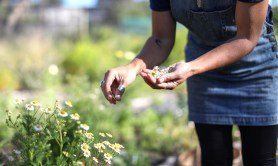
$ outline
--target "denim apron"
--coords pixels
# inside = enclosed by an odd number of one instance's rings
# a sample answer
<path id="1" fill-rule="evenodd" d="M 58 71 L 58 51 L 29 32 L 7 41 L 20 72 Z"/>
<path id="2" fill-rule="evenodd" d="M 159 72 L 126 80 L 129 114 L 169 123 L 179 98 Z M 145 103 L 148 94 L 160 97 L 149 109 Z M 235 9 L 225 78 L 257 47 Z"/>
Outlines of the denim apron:
<path id="1" fill-rule="evenodd" d="M 273 125 L 278 124 L 278 59 L 277 42 L 275 38 L 273 25 L 265 22 L 260 38 L 254 50 L 240 60 L 228 66 L 190 77 L 187 81 L 189 114 L 189 120 L 198 123 L 232 125 L 232 124 L 256 126 L 263 125 Z M 222 44 L 236 35 L 237 28 L 235 24 L 235 10 L 236 0 L 171 0 L 171 11 L 174 19 L 189 29 L 188 42 L 185 49 L 186 61 L 191 61 Z"/>

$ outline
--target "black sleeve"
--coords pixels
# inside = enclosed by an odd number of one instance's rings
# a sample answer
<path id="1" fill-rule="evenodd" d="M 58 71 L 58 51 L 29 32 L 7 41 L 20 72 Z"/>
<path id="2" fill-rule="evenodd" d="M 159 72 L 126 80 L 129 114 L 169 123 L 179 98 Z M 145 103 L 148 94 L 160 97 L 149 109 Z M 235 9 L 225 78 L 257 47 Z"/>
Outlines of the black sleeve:
<path id="1" fill-rule="evenodd" d="M 150 0 L 150 8 L 155 11 L 165 11 L 170 10 L 170 0 Z"/>

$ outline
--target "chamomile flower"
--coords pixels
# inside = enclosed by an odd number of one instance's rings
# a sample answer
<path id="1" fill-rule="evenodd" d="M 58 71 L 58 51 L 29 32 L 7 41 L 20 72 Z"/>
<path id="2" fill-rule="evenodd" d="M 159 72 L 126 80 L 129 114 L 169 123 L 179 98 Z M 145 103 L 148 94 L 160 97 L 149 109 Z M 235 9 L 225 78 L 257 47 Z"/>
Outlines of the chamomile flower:
<path id="1" fill-rule="evenodd" d="M 90 139 L 94 139 L 94 135 L 92 133 L 88 132 L 85 133 L 86 138 Z"/>
<path id="2" fill-rule="evenodd" d="M 13 156 L 8 156 L 7 160 L 8 159 L 10 161 L 14 161 L 15 160 Z"/>
<path id="3" fill-rule="evenodd" d="M 88 149 L 87 151 L 83 151 L 84 158 L 85 157 L 87 158 L 91 156 L 91 153 Z"/>
<path id="4" fill-rule="evenodd" d="M 106 137 L 107 136 L 111 138 L 113 137 L 110 133 L 106 133 Z"/>
<path id="5" fill-rule="evenodd" d="M 69 155 L 69 153 L 67 151 L 63 151 L 63 153 L 67 158 Z"/>
<path id="6" fill-rule="evenodd" d="M 20 155 L 21 153 L 21 151 L 19 150 L 14 149 L 13 151 L 16 155 Z"/>
<path id="7" fill-rule="evenodd" d="M 64 110 L 60 110 L 58 113 L 59 116 L 63 117 L 67 117 L 68 115 L 68 113 Z"/>
<path id="8" fill-rule="evenodd" d="M 112 155 L 109 153 L 105 153 L 104 156 L 105 161 L 109 164 L 111 164 Z"/>
<path id="9" fill-rule="evenodd" d="M 26 104 L 25 107 L 28 111 L 33 111 L 34 110 L 34 106 L 30 104 Z"/>
<path id="10" fill-rule="evenodd" d="M 99 162 L 97 158 L 95 157 L 93 157 L 93 162 L 94 160 L 97 164 Z"/>
<path id="11" fill-rule="evenodd" d="M 50 107 L 46 108 L 45 107 L 44 112 L 47 114 L 51 114 L 55 111 Z"/>
<path id="12" fill-rule="evenodd" d="M 108 146 L 110 146 L 112 144 L 108 141 L 103 141 L 102 143 Z"/>
<path id="13" fill-rule="evenodd" d="M 34 130 L 37 132 L 43 131 L 41 130 L 43 129 L 40 125 L 36 125 L 35 127 L 34 125 Z"/>
<path id="14" fill-rule="evenodd" d="M 18 105 L 22 104 L 23 102 L 23 100 L 21 99 L 15 99 L 15 103 Z"/>
<path id="15" fill-rule="evenodd" d="M 105 145 L 102 143 L 97 143 L 93 145 L 95 146 L 94 147 L 101 153 L 102 153 L 104 149 L 106 149 Z"/>
<path id="16" fill-rule="evenodd" d="M 85 130 L 88 131 L 89 130 L 89 126 L 86 124 L 80 124 L 80 127 Z"/>
<path id="17" fill-rule="evenodd" d="M 65 105 L 66 105 L 71 108 L 72 106 L 73 108 L 72 102 L 68 100 L 66 102 L 65 100 Z"/>
<path id="18" fill-rule="evenodd" d="M 108 146 L 117 153 L 120 153 L 122 148 L 124 148 L 121 144 L 115 143 L 116 144 L 112 144 Z"/>
<path id="19" fill-rule="evenodd" d="M 80 119 L 80 117 L 78 113 L 73 113 L 75 114 L 71 114 L 70 116 L 72 120 L 76 120 L 76 121 Z"/>
<path id="20" fill-rule="evenodd" d="M 104 138 L 105 137 L 107 136 L 103 133 L 99 133 L 100 136 Z"/>
<path id="21" fill-rule="evenodd" d="M 81 150 L 83 151 L 87 151 L 91 148 L 90 147 L 88 144 L 84 143 L 82 143 L 81 146 Z"/>
<path id="22" fill-rule="evenodd" d="M 37 100 L 33 100 L 33 102 L 32 100 L 30 104 L 36 107 L 40 107 L 41 105 Z"/>

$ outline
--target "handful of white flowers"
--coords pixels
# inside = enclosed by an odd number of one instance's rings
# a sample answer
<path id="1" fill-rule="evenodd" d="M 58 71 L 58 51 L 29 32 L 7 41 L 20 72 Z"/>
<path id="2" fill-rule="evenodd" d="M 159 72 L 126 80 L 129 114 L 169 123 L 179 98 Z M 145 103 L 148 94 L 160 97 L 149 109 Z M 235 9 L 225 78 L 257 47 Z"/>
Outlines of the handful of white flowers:
<path id="1" fill-rule="evenodd" d="M 170 66 L 166 68 L 160 68 L 159 66 L 155 66 L 152 71 L 152 76 L 153 76 L 157 79 L 164 75 L 173 71 L 174 67 L 175 66 Z"/>
<path id="2" fill-rule="evenodd" d="M 117 143 L 112 143 L 112 135 L 108 133 L 100 133 L 96 131 L 90 131 L 90 126 L 80 122 L 80 115 L 77 113 L 70 113 L 70 110 L 73 106 L 71 102 L 67 101 L 62 105 L 56 100 L 54 107 L 42 107 L 38 101 L 34 101 L 27 103 L 22 100 L 16 100 L 17 108 L 21 113 L 13 120 L 11 111 L 7 111 L 8 117 L 6 121 L 7 125 L 16 131 L 13 141 L 14 150 L 14 154 L 8 157 L 13 159 L 10 164 L 13 165 L 104 165 L 111 164 L 113 157 L 117 154 L 119 154 L 124 147 Z"/>

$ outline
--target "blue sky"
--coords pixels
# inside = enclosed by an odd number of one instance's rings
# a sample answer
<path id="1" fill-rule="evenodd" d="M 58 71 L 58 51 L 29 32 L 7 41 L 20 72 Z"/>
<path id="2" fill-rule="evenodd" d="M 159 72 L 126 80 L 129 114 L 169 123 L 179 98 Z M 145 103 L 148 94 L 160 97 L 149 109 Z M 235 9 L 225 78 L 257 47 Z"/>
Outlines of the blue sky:
<path id="1" fill-rule="evenodd" d="M 65 7 L 74 8 L 82 8 L 93 7 L 97 5 L 98 0 L 62 0 L 63 3 Z"/>

